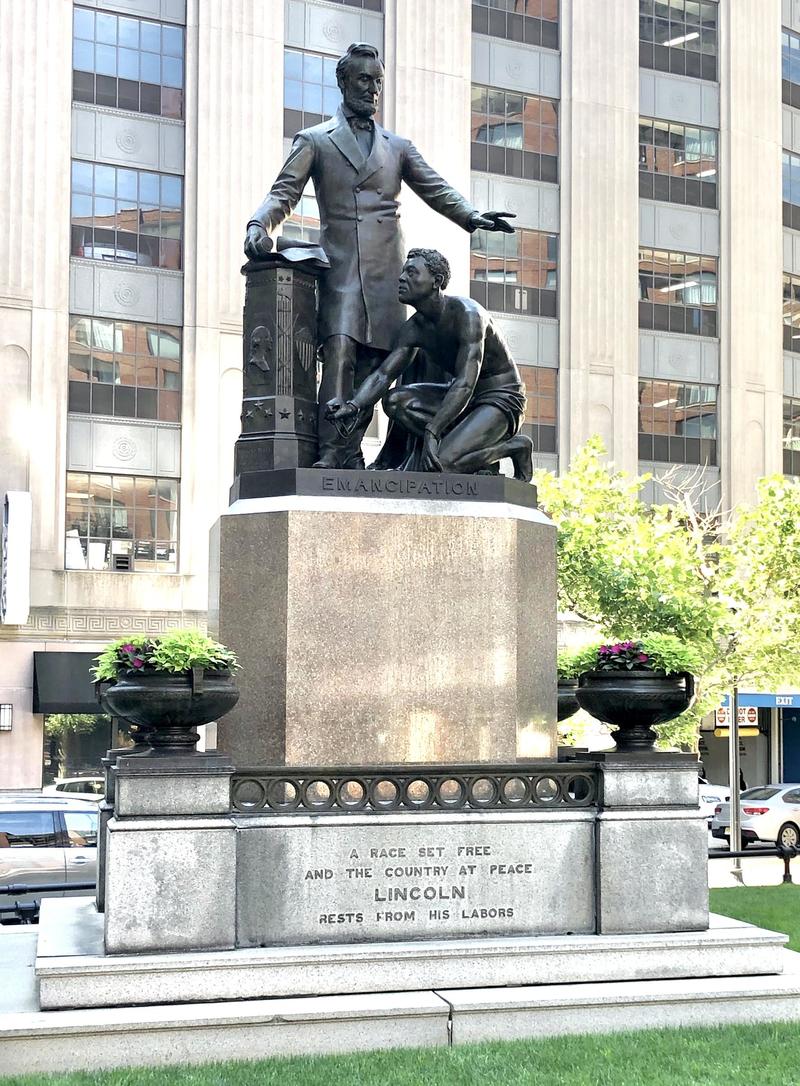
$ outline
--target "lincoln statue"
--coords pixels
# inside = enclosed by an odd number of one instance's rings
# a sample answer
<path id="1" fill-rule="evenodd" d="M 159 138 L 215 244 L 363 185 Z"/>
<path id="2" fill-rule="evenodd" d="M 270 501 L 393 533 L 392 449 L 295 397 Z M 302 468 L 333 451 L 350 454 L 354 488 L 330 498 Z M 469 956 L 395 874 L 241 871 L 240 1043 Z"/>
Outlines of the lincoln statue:
<path id="1" fill-rule="evenodd" d="M 356 428 L 346 433 L 325 415 L 325 405 L 332 399 L 346 403 L 368 375 L 376 370 L 391 347 L 407 315 L 396 290 L 405 255 L 399 223 L 399 198 L 402 181 L 409 185 L 429 206 L 464 229 L 513 232 L 506 213 L 478 211 L 430 167 L 408 139 L 385 130 L 373 120 L 383 86 L 383 65 L 374 46 L 353 43 L 337 64 L 337 80 L 343 99 L 337 114 L 329 120 L 297 133 L 289 155 L 275 183 L 248 223 L 244 252 L 252 261 L 262 258 L 273 248 L 270 236 L 292 212 L 310 178 L 313 182 L 321 220 L 320 243 L 331 265 L 319 278 L 319 338 L 322 348 L 322 379 L 318 397 L 319 468 L 363 468 L 361 441 L 370 419 L 360 419 Z"/>

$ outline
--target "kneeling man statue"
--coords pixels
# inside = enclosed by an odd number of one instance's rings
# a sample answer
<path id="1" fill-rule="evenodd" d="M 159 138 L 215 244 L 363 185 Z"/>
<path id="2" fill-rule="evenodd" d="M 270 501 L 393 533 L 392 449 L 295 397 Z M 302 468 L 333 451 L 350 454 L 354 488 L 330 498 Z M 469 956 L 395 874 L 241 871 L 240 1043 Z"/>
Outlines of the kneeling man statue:
<path id="1" fill-rule="evenodd" d="M 511 458 L 515 478 L 529 482 L 532 476 L 532 441 L 519 433 L 525 415 L 525 395 L 520 373 L 499 330 L 486 310 L 470 298 L 444 295 L 451 276 L 447 259 L 435 249 L 410 249 L 399 279 L 399 300 L 417 311 L 400 329 L 391 351 L 376 371 L 365 379 L 351 399 L 334 398 L 327 402 L 326 414 L 343 435 L 354 431 L 381 398 L 388 417 L 409 436 L 403 461 L 393 466 L 403 469 L 466 474 L 496 473 L 500 459 Z M 454 377 L 449 383 L 392 384 L 408 368 L 421 350 L 429 361 Z"/>

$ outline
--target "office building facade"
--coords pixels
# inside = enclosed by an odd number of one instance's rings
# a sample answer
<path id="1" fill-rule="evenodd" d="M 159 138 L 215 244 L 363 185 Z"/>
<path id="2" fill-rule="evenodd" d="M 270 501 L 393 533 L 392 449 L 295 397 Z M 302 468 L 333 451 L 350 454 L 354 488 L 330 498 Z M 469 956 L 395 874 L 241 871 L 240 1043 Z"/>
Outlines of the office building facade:
<path id="1" fill-rule="evenodd" d="M 242 246 L 244 225 L 278 171 L 296 130 L 328 117 L 336 108 L 335 60 L 353 40 L 376 44 L 387 66 L 380 122 L 413 140 L 426 159 L 480 208 L 514 212 L 517 234 L 468 234 L 436 215 L 407 190 L 401 206 L 406 243 L 440 247 L 454 267 L 451 290 L 470 294 L 494 313 L 524 374 L 537 465 L 557 471 L 590 435 L 599 433 L 616 465 L 653 474 L 646 497 L 663 497 L 663 477 L 692 481 L 709 507 L 751 500 L 759 475 L 800 472 L 800 1 L 785 0 L 394 0 L 0 0 L 1 113 L 8 154 L 0 200 L 0 353 L 5 410 L 0 418 L 0 494 L 7 494 L 0 638 L 0 752 L 0 788 L 40 785 L 45 713 L 87 710 L 76 676 L 105 642 L 128 631 L 152 632 L 205 622 L 209 528 L 227 502 L 241 395 Z M 319 224 L 310 190 L 283 232 L 312 239 Z M 384 425 L 377 417 L 366 444 L 376 449 Z"/>

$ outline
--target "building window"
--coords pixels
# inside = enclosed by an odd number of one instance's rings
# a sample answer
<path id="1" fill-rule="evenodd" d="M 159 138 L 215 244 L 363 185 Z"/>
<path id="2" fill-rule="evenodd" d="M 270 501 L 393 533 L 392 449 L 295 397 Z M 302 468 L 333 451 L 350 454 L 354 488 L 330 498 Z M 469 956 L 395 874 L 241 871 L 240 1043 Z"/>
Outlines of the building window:
<path id="1" fill-rule="evenodd" d="M 90 474 L 71 472 L 67 474 L 65 560 L 65 569 L 124 571 L 177 572 L 178 509 L 179 485 L 178 480 L 136 476 Z"/>
<path id="2" fill-rule="evenodd" d="M 800 398 L 783 397 L 783 470 L 785 475 L 800 476 Z"/>
<path id="3" fill-rule="evenodd" d="M 783 278 L 783 344 L 784 350 L 800 353 L 800 277 L 784 273 Z"/>
<path id="4" fill-rule="evenodd" d="M 526 412 L 522 432 L 531 437 L 535 451 L 543 453 L 557 453 L 557 383 L 558 371 L 554 369 L 520 364 L 519 369 L 525 385 L 526 395 Z"/>
<path id="5" fill-rule="evenodd" d="M 181 362 L 182 332 L 180 328 L 118 320 L 114 321 L 95 317 L 70 316 L 68 411 L 122 417 L 178 422 L 181 414 Z"/>
<path id="6" fill-rule="evenodd" d="M 183 182 L 181 177 L 72 160 L 71 254 L 76 257 L 176 270 L 182 267 L 182 218 Z"/>
<path id="7" fill-rule="evenodd" d="M 717 336 L 717 258 L 690 254 L 641 249 L 639 253 L 639 327 L 658 331 L 710 336 Z"/>
<path id="8" fill-rule="evenodd" d="M 717 132 L 713 130 L 658 120 L 639 119 L 639 197 L 705 208 L 717 208 L 717 187 L 718 145 Z"/>
<path id="9" fill-rule="evenodd" d="M 184 56 L 184 29 L 178 26 L 75 6 L 73 25 L 73 100 L 172 118 L 183 118 Z"/>
<path id="10" fill-rule="evenodd" d="M 558 121 L 557 102 L 542 97 L 475 85 L 472 89 L 471 128 L 471 169 L 521 178 L 558 183 Z"/>
<path id="11" fill-rule="evenodd" d="M 328 0 L 330 2 L 358 8 L 369 11 L 383 13 L 383 0 Z"/>
<path id="12" fill-rule="evenodd" d="M 296 206 L 292 215 L 283 224 L 282 233 L 284 237 L 297 239 L 318 244 L 320 236 L 320 215 L 318 206 L 312 186 L 309 186 Z"/>
<path id="13" fill-rule="evenodd" d="M 784 150 L 783 155 L 782 181 L 783 193 L 783 225 L 795 229 L 800 229 L 800 156 Z"/>
<path id="14" fill-rule="evenodd" d="M 558 14 L 558 0 L 472 0 L 472 32 L 554 49 L 559 49 Z"/>
<path id="15" fill-rule="evenodd" d="M 782 99 L 784 103 L 800 109 L 800 35 L 782 28 Z"/>
<path id="16" fill-rule="evenodd" d="M 558 236 L 531 230 L 520 229 L 511 234 L 477 231 L 471 237 L 471 297 L 487 308 L 500 312 L 553 317 L 557 315 Z"/>
<path id="17" fill-rule="evenodd" d="M 291 137 L 302 129 L 318 124 L 335 114 L 339 106 L 341 99 L 335 73 L 337 58 L 289 49 L 284 49 L 284 136 Z"/>
<path id="18" fill-rule="evenodd" d="M 639 63 L 642 68 L 717 81 L 717 28 L 718 4 L 709 0 L 639 0 L 640 14 L 640 36 Z"/>
<path id="19" fill-rule="evenodd" d="M 717 465 L 717 387 L 713 385 L 679 383 L 657 379 L 648 379 L 639 381 L 639 419 L 638 452 L 639 460 L 713 466 Z"/>

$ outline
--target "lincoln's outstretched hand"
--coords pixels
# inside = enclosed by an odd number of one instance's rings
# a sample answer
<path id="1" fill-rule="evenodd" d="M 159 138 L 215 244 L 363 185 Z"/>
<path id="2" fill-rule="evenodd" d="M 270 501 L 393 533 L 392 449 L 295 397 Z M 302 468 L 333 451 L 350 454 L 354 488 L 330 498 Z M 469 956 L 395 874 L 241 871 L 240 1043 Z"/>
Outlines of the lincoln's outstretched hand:
<path id="1" fill-rule="evenodd" d="M 472 220 L 476 229 L 480 229 L 492 232 L 500 232 L 513 233 L 515 229 L 513 225 L 504 220 L 516 217 L 515 214 L 507 212 L 487 211 Z"/>

